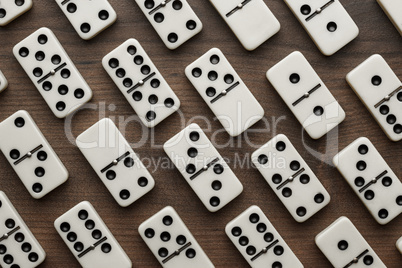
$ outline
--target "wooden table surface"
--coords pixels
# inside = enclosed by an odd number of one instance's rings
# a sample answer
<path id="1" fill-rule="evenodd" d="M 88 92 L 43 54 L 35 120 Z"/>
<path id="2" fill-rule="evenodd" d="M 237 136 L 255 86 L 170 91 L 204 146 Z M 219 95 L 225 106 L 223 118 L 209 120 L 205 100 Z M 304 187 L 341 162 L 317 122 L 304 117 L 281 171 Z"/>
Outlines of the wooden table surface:
<path id="1" fill-rule="evenodd" d="M 259 205 L 305 267 L 332 267 L 328 261 L 315 245 L 314 236 L 342 215 L 349 217 L 383 261 L 389 267 L 402 267 L 402 257 L 395 247 L 395 242 L 402 234 L 402 215 L 383 227 L 377 223 L 337 170 L 330 164 L 334 154 L 362 135 L 370 139 L 397 175 L 401 179 L 402 142 L 394 143 L 387 138 L 363 104 L 346 83 L 345 75 L 374 52 L 381 54 L 398 76 L 402 78 L 401 37 L 375 0 L 342 0 L 343 4 L 360 29 L 359 37 L 331 57 L 323 56 L 283 1 L 277 0 L 265 1 L 281 23 L 280 32 L 253 52 L 246 51 L 208 1 L 188 0 L 204 25 L 202 32 L 173 52 L 167 49 L 137 5 L 134 0 L 109 0 L 119 16 L 117 22 L 91 41 L 81 40 L 54 1 L 35 0 L 32 10 L 7 26 L 0 28 L 0 68 L 9 81 L 9 88 L 0 94 L 0 120 L 4 120 L 17 110 L 24 109 L 30 113 L 70 173 L 70 180 L 40 200 L 35 200 L 30 196 L 4 156 L 0 155 L 0 189 L 6 193 L 47 253 L 47 258 L 40 267 L 79 267 L 78 263 L 53 227 L 54 220 L 79 202 L 87 200 L 92 203 L 132 261 L 134 267 L 160 267 L 157 261 L 137 232 L 138 225 L 167 205 L 174 207 L 216 267 L 247 267 L 247 263 L 224 233 L 225 225 L 251 205 Z M 143 160 L 156 180 L 155 189 L 127 208 L 119 207 L 89 164 L 71 140 L 103 117 L 109 117 L 117 122 L 126 120 L 135 113 L 101 66 L 102 57 L 129 38 L 137 38 L 182 102 L 180 112 L 172 115 L 151 131 L 135 120 L 127 124 L 126 137 Z M 42 26 L 52 29 L 75 64 L 92 89 L 94 96 L 88 108 L 77 113 L 72 119 L 72 124 L 55 117 L 12 54 L 12 46 Z M 223 157 L 229 158 L 229 164 L 244 186 L 243 193 L 217 213 L 209 213 L 180 174 L 167 159 L 161 145 L 190 122 L 196 122 L 205 128 L 208 137 L 212 139 Z M 286 134 L 332 196 L 329 205 L 303 224 L 296 223 L 258 171 L 242 161 L 249 158 L 252 152 L 279 133 Z M 231 139 L 184 75 L 184 68 L 212 47 L 220 48 L 265 110 L 265 122 L 260 121 L 245 134 Z M 303 53 L 346 112 L 346 119 L 338 128 L 319 140 L 313 140 L 302 132 L 301 126 L 265 77 L 265 71 L 296 49 Z"/>

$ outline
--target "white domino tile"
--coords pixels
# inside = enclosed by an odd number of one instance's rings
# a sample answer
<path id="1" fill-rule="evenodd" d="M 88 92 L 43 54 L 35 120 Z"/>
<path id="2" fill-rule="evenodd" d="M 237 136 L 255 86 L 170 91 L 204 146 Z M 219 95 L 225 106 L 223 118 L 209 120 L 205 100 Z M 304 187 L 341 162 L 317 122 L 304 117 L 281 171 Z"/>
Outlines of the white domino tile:
<path id="1" fill-rule="evenodd" d="M 216 48 L 212 48 L 198 59 L 186 67 L 185 74 L 190 81 L 225 129 L 230 136 L 238 136 L 261 119 L 264 115 L 264 110 L 226 58 L 220 49 Z"/>
<path id="2" fill-rule="evenodd" d="M 334 164 L 356 194 L 361 200 L 375 219 L 380 224 L 386 224 L 398 216 L 402 211 L 402 184 L 398 177 L 391 169 L 369 139 L 362 137 L 357 139 L 332 158 Z"/>
<path id="3" fill-rule="evenodd" d="M 297 222 L 304 222 L 326 206 L 330 201 L 330 197 L 328 193 L 311 169 L 300 155 L 287 137 L 280 133 L 252 154 L 252 161 L 269 185 Z"/>
<path id="4" fill-rule="evenodd" d="M 222 208 L 234 199 L 243 191 L 243 187 L 239 180 L 202 130 L 197 124 L 193 123 L 184 129 L 166 142 L 163 147 L 168 156 L 197 195 L 207 209 L 211 212 L 216 212 Z"/>
<path id="5" fill-rule="evenodd" d="M 388 137 L 393 141 L 400 141 L 402 138 L 402 83 L 381 55 L 376 54 L 371 56 L 347 74 L 346 79 L 349 84 L 367 108 Z"/>
<path id="6" fill-rule="evenodd" d="M 180 108 L 180 101 L 169 85 L 154 64 L 138 41 L 131 38 L 106 55 L 102 61 L 102 65 L 111 78 L 132 107 L 144 125 L 150 128 L 154 127 Z"/>
<path id="7" fill-rule="evenodd" d="M 124 268 L 132 268 L 132 262 L 122 248 L 94 208 L 88 201 L 83 201 L 78 204 L 56 219 L 54 223 L 54 227 L 69 249 L 79 263 L 84 268 L 109 268 L 113 267 Z M 69 266 L 74 265 L 70 263 Z"/>
<path id="8" fill-rule="evenodd" d="M 342 108 L 302 53 L 295 51 L 286 57 L 267 71 L 267 78 L 303 127 L 312 139 L 318 139 L 322 137 L 342 122 L 345 118 L 346 114 Z"/>
<path id="9" fill-rule="evenodd" d="M 226 225 L 225 230 L 226 234 L 252 268 L 281 267 L 302 268 L 304 267 L 268 219 L 260 208 L 256 206 L 251 206 L 246 210 Z"/>
<path id="10" fill-rule="evenodd" d="M 54 34 L 50 29 L 44 27 L 39 29 L 14 46 L 13 53 L 55 116 L 63 119 L 78 109 L 92 98 L 92 91 L 73 63 L 68 55 Z"/>
<path id="11" fill-rule="evenodd" d="M 15 113 L 0 123 L 0 148 L 8 161 L 26 188 L 33 198 L 38 199 L 43 197 L 65 182 L 69 175 L 67 170 L 42 133 L 28 112 L 21 110 Z"/>
<path id="12" fill-rule="evenodd" d="M 104 118 L 89 128 L 77 137 L 76 142 L 78 147 L 119 205 L 123 207 L 127 207 L 154 188 L 155 182 L 151 175 L 138 157 L 122 134 L 115 125 L 111 119 Z"/>

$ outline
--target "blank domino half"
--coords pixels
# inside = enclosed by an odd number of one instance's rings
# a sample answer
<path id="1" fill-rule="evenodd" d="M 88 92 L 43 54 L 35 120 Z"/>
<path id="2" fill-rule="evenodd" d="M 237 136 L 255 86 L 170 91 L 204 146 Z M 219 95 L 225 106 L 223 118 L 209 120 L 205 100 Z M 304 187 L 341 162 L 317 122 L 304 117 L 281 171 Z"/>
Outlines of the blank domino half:
<path id="1" fill-rule="evenodd" d="M 392 22 L 402 36 L 402 18 L 401 14 L 402 8 L 402 1 L 400 0 L 377 0 L 378 3 L 382 8 Z"/>
<path id="2" fill-rule="evenodd" d="M 8 84 L 8 82 L 4 75 L 1 71 L 0 69 L 0 92 L 1 92 L 7 88 Z"/>
<path id="3" fill-rule="evenodd" d="M 400 253 L 402 254 L 402 237 L 398 239 L 396 243 L 396 246 Z"/>
<path id="4" fill-rule="evenodd" d="M 280 30 L 280 23 L 273 14 L 264 2 L 263 0 L 210 0 L 220 14 L 244 47 L 248 50 L 254 50 Z"/>

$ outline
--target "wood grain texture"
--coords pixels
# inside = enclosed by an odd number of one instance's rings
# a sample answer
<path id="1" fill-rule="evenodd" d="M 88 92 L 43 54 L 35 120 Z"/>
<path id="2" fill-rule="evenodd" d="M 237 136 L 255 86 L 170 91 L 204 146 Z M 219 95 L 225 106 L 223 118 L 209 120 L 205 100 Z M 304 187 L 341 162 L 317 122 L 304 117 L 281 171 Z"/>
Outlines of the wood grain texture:
<path id="1" fill-rule="evenodd" d="M 358 38 L 331 57 L 323 56 L 283 1 L 277 0 L 265 1 L 281 23 L 280 32 L 253 52 L 246 52 L 208 0 L 188 0 L 205 26 L 202 32 L 175 51 L 168 50 L 133 0 L 109 0 L 119 16 L 117 22 L 91 41 L 81 40 L 54 1 L 35 0 L 32 10 L 7 26 L 0 28 L 0 68 L 9 81 L 9 88 L 0 94 L 0 121 L 18 110 L 25 109 L 30 113 L 69 171 L 71 176 L 66 183 L 41 200 L 34 200 L 28 193 L 3 155 L 0 155 L 0 189 L 7 194 L 47 253 L 46 261 L 39 267 L 80 267 L 53 227 L 53 221 L 80 201 L 87 200 L 91 202 L 133 262 L 133 267 L 159 267 L 158 263 L 137 232 L 138 225 L 168 204 L 173 205 L 216 267 L 247 267 L 247 263 L 223 232 L 227 223 L 251 205 L 259 205 L 270 220 L 306 267 L 332 267 L 315 245 L 313 237 L 341 215 L 349 217 L 388 267 L 401 267 L 402 257 L 395 247 L 395 242 L 402 234 L 402 216 L 398 217 L 385 226 L 380 226 L 334 167 L 327 164 L 338 151 L 360 136 L 366 136 L 371 140 L 397 175 L 401 177 L 402 144 L 390 141 L 346 82 L 345 77 L 348 72 L 372 54 L 379 53 L 385 58 L 398 77 L 402 79 L 402 39 L 375 0 L 342 0 L 343 4 L 360 29 Z M 75 137 L 103 117 L 110 117 L 116 121 L 129 118 L 135 113 L 101 66 L 102 57 L 129 38 L 137 38 L 182 102 L 180 113 L 175 113 L 150 132 L 137 121 L 129 123 L 125 132 L 126 137 L 151 171 L 156 181 L 156 188 L 128 208 L 119 207 L 78 149 L 67 139 L 64 121 L 55 117 L 12 54 L 12 46 L 42 26 L 52 29 L 79 70 L 94 92 L 90 109 L 80 111 L 72 119 L 72 135 Z M 198 115 L 208 118 L 208 123 L 200 118 L 193 120 L 204 128 L 208 127 L 207 136 L 213 139 L 222 155 L 230 160 L 230 165 L 244 186 L 244 192 L 218 213 L 208 212 L 179 173 L 166 158 L 161 145 Z M 237 158 L 249 157 L 254 150 L 279 133 L 286 134 L 316 174 L 333 198 L 327 207 L 303 224 L 296 223 L 255 168 L 240 167 L 232 162 Z M 184 68 L 212 47 L 219 47 L 264 108 L 268 124 L 261 121 L 245 134 L 231 139 L 184 75 Z M 337 129 L 318 141 L 312 140 L 303 132 L 298 122 L 265 77 L 267 70 L 294 50 L 301 50 L 346 112 L 346 119 Z M 308 148 L 321 153 L 318 157 L 308 152 Z M 159 159 L 166 164 L 162 167 L 157 163 Z M 246 137 L 254 144 L 246 144 Z M 274 129 L 272 122 L 277 122 Z"/>

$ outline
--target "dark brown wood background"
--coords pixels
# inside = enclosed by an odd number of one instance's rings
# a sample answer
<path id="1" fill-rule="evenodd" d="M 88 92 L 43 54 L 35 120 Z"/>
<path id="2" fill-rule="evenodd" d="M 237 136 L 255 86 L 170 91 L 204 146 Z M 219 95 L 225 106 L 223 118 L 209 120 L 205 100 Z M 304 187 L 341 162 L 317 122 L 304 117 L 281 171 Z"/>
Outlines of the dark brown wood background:
<path id="1" fill-rule="evenodd" d="M 54 1 L 35 0 L 32 10 L 7 26 L 0 28 L 0 68 L 9 81 L 9 88 L 0 94 L 0 121 L 18 110 L 25 109 L 30 113 L 71 174 L 65 184 L 40 200 L 35 200 L 30 196 L 4 156 L 0 155 L 0 189 L 7 194 L 47 253 L 46 261 L 39 267 L 79 267 L 78 263 L 53 227 L 53 220 L 81 201 L 87 200 L 92 203 L 132 261 L 134 267 L 159 267 L 157 261 L 140 237 L 137 230 L 138 225 L 168 204 L 174 207 L 216 267 L 247 267 L 247 263 L 224 233 L 224 228 L 227 223 L 251 205 L 259 205 L 305 267 L 332 267 L 314 243 L 314 236 L 343 214 L 349 217 L 388 267 L 402 267 L 402 257 L 395 247 L 395 242 L 402 234 L 402 216 L 383 226 L 379 225 L 333 166 L 327 164 L 337 152 L 360 136 L 366 136 L 371 140 L 397 175 L 401 177 L 402 144 L 390 141 L 346 82 L 345 75 L 373 53 L 380 53 L 401 79 L 402 77 L 401 37 L 388 19 L 375 0 L 342 0 L 343 4 L 360 29 L 360 34 L 355 40 L 331 57 L 323 56 L 283 1 L 275 0 L 265 1 L 281 23 L 280 32 L 253 52 L 246 52 L 208 0 L 188 0 L 204 24 L 202 32 L 175 51 L 168 50 L 133 0 L 109 0 L 119 16 L 117 22 L 91 41 L 81 40 Z M 66 139 L 64 121 L 55 117 L 12 54 L 12 46 L 42 26 L 52 29 L 94 92 L 91 104 L 101 107 L 102 103 L 115 105 L 115 111 L 106 110 L 104 115 L 95 110 L 82 110 L 72 120 L 72 133 L 77 136 L 104 116 L 129 117 L 135 113 L 101 66 L 102 57 L 129 38 L 137 38 L 180 99 L 184 122 L 177 112 L 157 126 L 153 132 L 143 128 L 139 122 L 131 122 L 126 129 L 126 139 L 134 144 L 146 138 L 144 146 L 134 149 L 143 160 L 166 158 L 161 145 L 180 130 L 195 116 L 202 115 L 211 121 L 211 131 L 206 133 L 210 138 L 214 131 L 222 130 L 214 139 L 219 146 L 229 142 L 229 146 L 219 149 L 221 155 L 233 161 L 237 153 L 240 158 L 248 156 L 256 149 L 245 142 L 248 137 L 257 148 L 277 134 L 282 133 L 287 135 L 329 192 L 332 199 L 329 205 L 305 223 L 299 224 L 294 220 L 256 169 L 235 167 L 233 162 L 229 163 L 244 186 L 244 192 L 218 213 L 209 213 L 176 169 L 158 167 L 152 162 L 149 168 L 156 181 L 155 189 L 126 209 L 119 207 L 78 149 Z M 215 119 L 213 114 L 184 75 L 184 68 L 212 47 L 219 47 L 265 109 L 265 115 L 270 125 L 259 122 L 246 134 L 232 140 Z M 265 77 L 265 72 L 276 63 L 295 50 L 301 50 L 347 113 L 346 119 L 335 131 L 317 141 L 304 136 L 298 122 Z M 322 153 L 319 160 L 306 150 L 307 146 Z M 208 127 L 204 120 L 194 120 L 203 127 Z M 272 119 L 279 121 L 273 129 Z M 282 115 L 287 119 L 278 120 Z"/>

